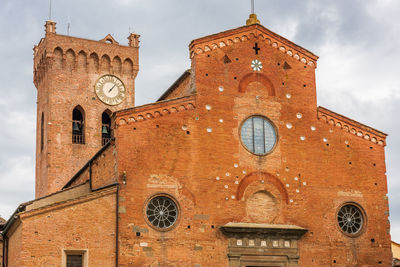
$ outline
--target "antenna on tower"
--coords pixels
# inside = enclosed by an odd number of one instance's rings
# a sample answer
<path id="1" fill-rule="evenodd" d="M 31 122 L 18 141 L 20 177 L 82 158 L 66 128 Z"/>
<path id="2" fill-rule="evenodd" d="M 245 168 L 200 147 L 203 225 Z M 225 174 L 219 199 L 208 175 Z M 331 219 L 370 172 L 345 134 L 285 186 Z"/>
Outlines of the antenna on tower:
<path id="1" fill-rule="evenodd" d="M 71 21 L 69 15 L 68 17 L 67 30 L 67 34 L 69 37 L 70 33 L 70 29 Z"/>
<path id="2" fill-rule="evenodd" d="M 255 13 L 254 2 L 256 1 L 252 0 L 251 1 L 251 13 L 248 20 L 246 21 L 246 25 L 260 24 L 260 22 L 257 18 L 257 15 Z"/>
<path id="3" fill-rule="evenodd" d="M 51 20 L 51 17 L 52 13 L 51 15 L 52 11 L 52 0 L 49 0 L 49 20 Z"/>

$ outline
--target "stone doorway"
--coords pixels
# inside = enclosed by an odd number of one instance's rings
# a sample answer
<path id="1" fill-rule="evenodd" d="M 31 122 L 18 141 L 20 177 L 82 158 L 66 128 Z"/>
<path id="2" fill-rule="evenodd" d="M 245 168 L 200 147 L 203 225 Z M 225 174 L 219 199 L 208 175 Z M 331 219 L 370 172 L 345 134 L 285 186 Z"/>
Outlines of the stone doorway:
<path id="1" fill-rule="evenodd" d="M 228 253 L 229 267 L 297 267 L 299 259 L 298 245 L 298 241 L 307 231 L 307 229 L 292 225 L 261 224 L 249 223 L 228 223 L 220 228 L 223 233 L 229 238 L 228 249 Z"/>

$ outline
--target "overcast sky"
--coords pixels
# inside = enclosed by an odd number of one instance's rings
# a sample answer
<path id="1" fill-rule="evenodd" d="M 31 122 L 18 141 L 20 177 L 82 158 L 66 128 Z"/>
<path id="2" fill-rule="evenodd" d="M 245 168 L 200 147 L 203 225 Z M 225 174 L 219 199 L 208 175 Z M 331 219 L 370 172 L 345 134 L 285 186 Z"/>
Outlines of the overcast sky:
<path id="1" fill-rule="evenodd" d="M 386 150 L 386 157 L 390 206 L 390 215 L 392 239 L 400 243 L 400 125 L 398 116 L 400 112 L 400 0 L 256 0 L 256 12 L 264 26 L 313 52 L 319 56 L 317 75 L 318 104 L 389 134 Z M 102 0 L 53 0 L 52 19 L 57 22 L 57 33 L 67 34 L 67 23 L 71 22 L 70 35 L 99 40 L 110 33 L 122 44 L 126 44 L 129 30 L 141 34 L 140 69 L 136 85 L 136 105 L 154 102 L 184 70 L 190 67 L 188 45 L 192 39 L 244 25 L 250 10 L 250 0 Z M 34 198 L 35 135 L 36 119 L 36 89 L 32 83 L 33 47 L 44 35 L 44 23 L 49 14 L 49 0 L 0 0 L 0 156 L 0 216 L 8 218 L 20 203 Z"/>

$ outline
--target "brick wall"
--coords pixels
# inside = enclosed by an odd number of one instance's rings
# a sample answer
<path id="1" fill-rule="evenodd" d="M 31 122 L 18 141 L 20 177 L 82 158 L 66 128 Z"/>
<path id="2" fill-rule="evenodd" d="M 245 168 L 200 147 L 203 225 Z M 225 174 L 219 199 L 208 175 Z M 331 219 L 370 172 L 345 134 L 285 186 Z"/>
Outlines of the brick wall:
<path id="1" fill-rule="evenodd" d="M 116 131 L 119 173 L 126 172 L 127 184 L 122 189 L 120 232 L 122 250 L 133 249 L 131 254 L 121 255 L 121 266 L 140 265 L 227 266 L 227 240 L 217 228 L 229 222 L 255 222 L 247 207 L 253 193 L 264 191 L 278 199 L 279 208 L 272 222 L 297 225 L 308 229 L 307 234 L 299 241 L 300 261 L 299 266 L 338 266 L 389 266 L 391 260 L 387 194 L 384 154 L 384 135 L 372 129 L 359 134 L 345 128 L 343 124 L 364 127 L 353 121 L 342 121 L 342 126 L 330 123 L 317 115 L 315 75 L 316 56 L 266 31 L 253 26 L 208 37 L 192 42 L 192 52 L 200 45 L 211 48 L 192 55 L 192 72 L 195 76 L 197 95 L 187 99 L 195 109 L 191 110 L 177 100 L 171 101 L 168 108 L 154 104 L 152 110 L 143 111 L 139 108 L 118 113 L 116 120 L 118 127 Z M 254 156 L 242 146 L 239 133 L 242 122 L 254 113 L 268 117 L 277 128 L 279 140 L 273 152 L 266 156 Z M 181 215 L 175 229 L 165 232 L 155 231 L 144 218 L 145 203 L 158 192 L 168 194 L 179 203 Z M 336 213 L 339 207 L 346 202 L 355 202 L 365 210 L 367 220 L 363 233 L 356 237 L 348 237 L 337 228 Z M 254 75 L 250 63 L 255 59 L 261 61 L 264 68 Z M 235 38 L 240 35 L 240 41 L 221 46 L 222 39 Z M 261 49 L 257 56 L 253 49 L 256 41 Z M 226 63 L 225 56 L 229 57 L 231 63 Z M 156 117 L 157 111 L 164 115 Z"/>
<path id="2" fill-rule="evenodd" d="M 80 198 L 67 201 L 27 212 L 20 215 L 22 223 L 17 230 L 11 235 L 9 243 L 10 248 L 9 257 L 9 267 L 23 266 L 27 267 L 48 266 L 60 266 L 62 255 L 64 250 L 88 250 L 88 266 L 114 266 L 115 262 L 115 226 L 116 220 L 115 215 L 116 199 L 115 188 L 95 193 L 90 194 Z"/>
<path id="3" fill-rule="evenodd" d="M 23 238 L 22 233 L 22 225 L 19 224 L 13 229 L 10 232 L 8 236 L 8 252 L 7 259 L 9 267 L 14 267 L 23 266 L 22 264 L 22 260 L 21 256 L 22 252 L 22 242 Z"/>
<path id="4" fill-rule="evenodd" d="M 116 168 L 116 164 L 115 146 L 111 145 L 100 155 L 91 163 L 92 167 L 92 189 L 95 190 L 99 188 L 103 187 L 116 182 L 117 180 Z"/>
<path id="5" fill-rule="evenodd" d="M 107 43 L 107 40 L 95 41 L 74 37 L 59 35 L 53 32 L 47 32 L 45 38 L 35 47 L 34 70 L 34 81 L 38 90 L 37 109 L 36 174 L 36 197 L 40 197 L 61 189 L 65 184 L 102 146 L 101 126 L 102 122 L 102 113 L 107 110 L 113 112 L 117 110 L 134 106 L 134 81 L 138 71 L 138 35 L 131 34 L 129 46 L 122 46 L 117 43 Z M 105 74 L 113 74 L 120 78 L 126 87 L 126 98 L 120 105 L 110 106 L 103 103 L 97 98 L 94 89 L 94 85 L 98 78 Z M 72 144 L 72 111 L 78 105 L 84 110 L 84 118 L 85 144 Z M 44 116 L 44 146 L 41 150 L 41 124 L 42 112 Z"/>
<path id="6" fill-rule="evenodd" d="M 59 265 L 63 249 L 89 249 L 89 266 L 113 266 L 115 258 L 116 210 L 119 215 L 119 266 L 228 266 L 227 248 L 236 240 L 229 240 L 219 229 L 229 222 L 268 223 L 300 226 L 309 230 L 304 236 L 293 244 L 300 253 L 299 266 L 390 266 L 391 258 L 384 146 L 385 134 L 322 108 L 316 106 L 315 71 L 317 56 L 258 25 L 232 30 L 193 41 L 190 46 L 191 68 L 197 94 L 181 98 L 124 110 L 115 115 L 115 145 L 110 146 L 92 167 L 92 183 L 97 187 L 112 182 L 117 176 L 121 187 L 117 206 L 115 188 L 105 189 L 46 206 L 35 208 L 19 214 L 22 223 L 10 235 L 10 266 L 30 266 Z M 39 90 L 38 115 L 42 108 L 50 113 L 46 122 L 45 155 L 51 155 L 38 160 L 40 176 L 37 186 L 39 195 L 59 188 L 53 175 L 61 175 L 64 169 L 74 172 L 80 163 L 65 163 L 65 158 L 75 154 L 83 161 L 92 151 L 67 145 L 68 136 L 57 136 L 72 125 L 62 114 L 81 100 L 89 107 L 88 114 L 101 114 L 103 108 L 91 101 L 92 94 L 69 86 L 82 77 L 75 85 L 87 84 L 81 88 L 87 88 L 97 74 L 76 74 L 65 72 L 71 70 L 71 54 L 63 53 L 67 50 L 62 44 L 63 60 L 45 72 L 35 72 L 35 82 Z M 264 156 L 257 156 L 249 152 L 241 143 L 240 130 L 243 121 L 254 114 L 265 116 L 273 123 L 278 134 L 278 141 L 272 152 Z M 146 218 L 146 204 L 156 195 L 168 196 L 176 202 L 180 213 L 176 223 L 169 231 L 158 231 Z M 358 204 L 365 213 L 366 222 L 361 233 L 353 237 L 343 234 L 337 226 L 337 212 L 341 205 L 349 202 Z M 40 66 L 39 55 L 44 48 L 60 46 L 63 39 L 54 40 L 54 45 L 39 45 L 34 66 Z M 263 64 L 262 70 L 253 70 L 251 64 L 256 59 Z M 98 139 L 94 134 L 88 137 L 93 150 Z M 76 181 L 84 182 L 88 175 L 87 169 Z M 46 164 L 50 164 L 48 176 L 44 174 Z M 49 90 L 60 86 L 69 90 Z M 69 46 L 72 39 L 65 37 Z M 285 243 L 280 239 L 276 245 Z M 257 55 L 254 47 L 260 48 Z"/>

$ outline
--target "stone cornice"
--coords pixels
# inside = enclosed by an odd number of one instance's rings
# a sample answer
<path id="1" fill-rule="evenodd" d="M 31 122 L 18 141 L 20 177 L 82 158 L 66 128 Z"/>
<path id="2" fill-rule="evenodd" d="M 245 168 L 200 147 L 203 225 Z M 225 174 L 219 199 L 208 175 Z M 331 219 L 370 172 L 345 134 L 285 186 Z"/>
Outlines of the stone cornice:
<path id="1" fill-rule="evenodd" d="M 157 102 L 137 107 L 116 112 L 114 116 L 116 127 L 122 125 L 140 122 L 147 120 L 153 119 L 172 114 L 188 110 L 192 110 L 195 109 L 195 95 L 192 95 L 179 98 Z"/>
<path id="2" fill-rule="evenodd" d="M 259 24 L 246 26 L 212 35 L 193 40 L 189 46 L 190 52 L 190 57 L 192 58 L 199 54 L 205 53 L 217 49 L 232 45 L 236 43 L 243 42 L 253 39 L 264 42 L 288 56 L 305 64 L 316 68 L 317 64 L 318 56 L 281 36 L 271 31 Z"/>
<path id="3" fill-rule="evenodd" d="M 240 234 L 247 235 L 256 235 L 258 234 L 272 236 L 279 236 L 289 238 L 298 239 L 305 234 L 308 230 L 304 228 L 298 226 L 292 225 L 265 224 L 249 223 L 234 223 L 230 222 L 225 225 L 221 226 L 220 228 L 223 233 L 228 236 Z"/>
<path id="4" fill-rule="evenodd" d="M 331 125 L 332 127 L 339 128 L 349 133 L 357 136 L 366 140 L 368 140 L 376 144 L 384 146 L 386 145 L 386 138 L 387 134 L 353 120 L 342 115 L 338 114 L 323 107 L 318 107 L 318 119 Z"/>
<path id="5" fill-rule="evenodd" d="M 22 220 L 36 215 L 56 210 L 56 209 L 60 209 L 86 202 L 94 200 L 111 194 L 115 194 L 117 190 L 117 186 L 113 186 L 113 187 L 106 188 L 102 190 L 91 192 L 82 196 L 65 200 L 65 201 L 58 202 L 36 209 L 19 213 L 18 215 Z"/>

